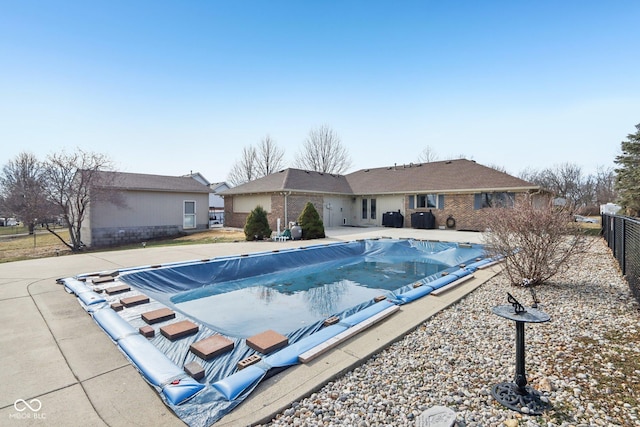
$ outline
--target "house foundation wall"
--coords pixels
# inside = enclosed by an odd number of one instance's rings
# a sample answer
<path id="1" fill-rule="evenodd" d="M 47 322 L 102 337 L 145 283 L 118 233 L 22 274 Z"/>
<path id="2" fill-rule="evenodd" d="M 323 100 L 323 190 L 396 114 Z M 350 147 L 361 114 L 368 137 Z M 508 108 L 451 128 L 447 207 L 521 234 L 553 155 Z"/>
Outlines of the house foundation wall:
<path id="1" fill-rule="evenodd" d="M 149 226 L 127 227 L 113 227 L 92 229 L 91 238 L 91 247 L 98 247 L 116 246 L 134 243 L 138 243 L 149 240 L 176 237 L 187 233 L 179 227 L 174 225 L 168 225 L 166 226 Z M 190 229 L 189 232 L 197 231 L 201 231 L 208 228 L 206 224 L 200 224 L 194 229 Z"/>

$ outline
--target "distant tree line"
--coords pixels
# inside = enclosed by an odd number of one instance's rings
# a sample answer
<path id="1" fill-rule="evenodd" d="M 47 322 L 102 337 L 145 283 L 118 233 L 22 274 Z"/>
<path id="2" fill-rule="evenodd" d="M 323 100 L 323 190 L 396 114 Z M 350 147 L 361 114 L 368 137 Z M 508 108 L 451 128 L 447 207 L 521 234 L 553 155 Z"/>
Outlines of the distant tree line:
<path id="1" fill-rule="evenodd" d="M 636 132 L 628 135 L 626 140 L 621 142 L 621 154 L 616 157 L 614 161 L 617 166 L 615 169 L 599 167 L 594 174 L 584 174 L 580 166 L 569 163 L 564 163 L 555 167 L 541 170 L 526 170 L 520 174 L 521 178 L 538 185 L 551 192 L 557 197 L 563 199 L 580 212 L 587 214 L 599 214 L 599 205 L 611 202 L 619 204 L 627 215 L 636 216 L 640 215 L 640 123 L 636 127 Z"/>
<path id="2" fill-rule="evenodd" d="M 557 203 L 566 204 L 575 208 L 578 212 L 589 215 L 598 215 L 600 205 L 618 200 L 615 184 L 615 174 L 614 169 L 599 167 L 595 174 L 585 174 L 580 166 L 570 163 L 564 163 L 553 167 L 539 170 L 527 169 L 520 173 L 520 178 L 537 185 L 553 194 L 556 198 Z"/>

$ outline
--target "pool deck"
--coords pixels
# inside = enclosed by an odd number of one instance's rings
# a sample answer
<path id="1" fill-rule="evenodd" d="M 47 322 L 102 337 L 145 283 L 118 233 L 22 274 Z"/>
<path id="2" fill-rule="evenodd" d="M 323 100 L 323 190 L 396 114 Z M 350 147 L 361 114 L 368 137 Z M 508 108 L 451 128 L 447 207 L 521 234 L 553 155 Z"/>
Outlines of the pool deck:
<path id="1" fill-rule="evenodd" d="M 341 227 L 326 229 L 327 239 L 308 241 L 223 243 L 139 249 L 84 254 L 0 264 L 0 371 L 3 377 L 0 389 L 0 425 L 41 426 L 47 425 L 84 426 L 129 426 L 133 425 L 176 426 L 185 425 L 162 401 L 153 388 L 148 385 L 111 340 L 56 279 L 89 272 L 114 270 L 121 268 L 272 250 L 276 248 L 306 246 L 320 243 L 381 237 L 425 239 L 452 242 L 481 243 L 481 233 L 440 230 Z M 417 327 L 426 319 L 455 302 L 497 273 L 499 267 L 476 272 L 475 277 L 438 296 L 430 295 L 403 307 L 393 315 L 310 362 L 292 367 L 260 384 L 248 399 L 215 425 L 220 426 L 249 425 L 266 421 L 296 400 L 309 394 L 327 382 L 352 368 Z"/>

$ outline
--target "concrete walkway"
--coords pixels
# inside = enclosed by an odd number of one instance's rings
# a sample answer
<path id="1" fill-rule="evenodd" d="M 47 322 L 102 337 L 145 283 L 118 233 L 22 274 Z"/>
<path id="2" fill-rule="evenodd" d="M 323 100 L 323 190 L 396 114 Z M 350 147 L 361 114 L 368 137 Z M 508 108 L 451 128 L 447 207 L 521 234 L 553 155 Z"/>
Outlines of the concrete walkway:
<path id="1" fill-rule="evenodd" d="M 80 426 L 185 425 L 163 403 L 161 399 L 73 297 L 55 279 L 86 273 L 145 265 L 192 260 L 315 244 L 322 241 L 316 241 L 245 242 L 151 248 L 93 253 L 0 264 L 0 425 L 39 426 Z M 261 384 L 247 400 L 215 425 L 248 425 L 267 420 L 274 414 L 362 361 L 413 329 L 433 314 L 458 300 L 497 272 L 493 268 L 477 272 L 474 278 L 439 296 L 429 296 L 407 305 L 387 319 L 309 363 L 293 367 Z M 480 243 L 481 233 L 434 230 L 341 227 L 327 230 L 327 242 L 382 237 L 405 238 Z"/>

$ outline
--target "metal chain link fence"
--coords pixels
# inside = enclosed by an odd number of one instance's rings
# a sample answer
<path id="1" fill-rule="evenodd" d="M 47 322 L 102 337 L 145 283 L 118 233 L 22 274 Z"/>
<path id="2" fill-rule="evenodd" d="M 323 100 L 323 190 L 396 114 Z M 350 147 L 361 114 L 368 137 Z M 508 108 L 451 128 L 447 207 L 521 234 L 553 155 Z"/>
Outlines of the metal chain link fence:
<path id="1" fill-rule="evenodd" d="M 613 254 L 619 264 L 623 274 L 628 282 L 635 299 L 640 303 L 640 220 L 636 218 L 602 214 L 602 234 Z"/>

